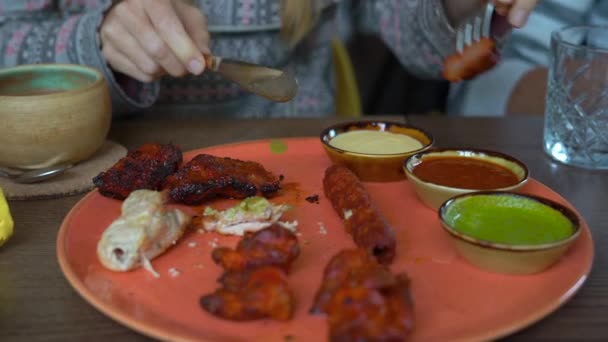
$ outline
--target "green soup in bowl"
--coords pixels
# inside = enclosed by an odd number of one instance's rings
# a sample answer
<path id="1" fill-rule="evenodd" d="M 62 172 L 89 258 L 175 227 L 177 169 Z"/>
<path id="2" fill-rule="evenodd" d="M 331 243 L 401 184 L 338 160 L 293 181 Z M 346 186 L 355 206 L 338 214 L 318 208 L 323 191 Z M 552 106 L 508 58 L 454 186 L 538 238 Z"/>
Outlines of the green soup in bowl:
<path id="1" fill-rule="evenodd" d="M 518 274 L 528 274 L 542 271 L 558 261 L 580 234 L 578 217 L 572 210 L 558 203 L 539 197 L 508 192 L 477 192 L 456 197 L 443 204 L 439 211 L 442 226 L 451 236 L 459 253 L 467 260 L 482 269 L 503 273 Z"/>

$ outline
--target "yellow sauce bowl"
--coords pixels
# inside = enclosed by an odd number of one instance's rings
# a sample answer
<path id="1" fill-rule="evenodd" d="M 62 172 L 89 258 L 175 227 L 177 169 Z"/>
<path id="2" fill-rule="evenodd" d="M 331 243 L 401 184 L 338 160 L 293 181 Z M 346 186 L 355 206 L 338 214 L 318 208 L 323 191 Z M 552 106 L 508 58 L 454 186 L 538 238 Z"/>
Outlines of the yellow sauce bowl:
<path id="1" fill-rule="evenodd" d="M 328 127 L 321 132 L 320 137 L 323 146 L 328 156 L 334 164 L 343 165 L 347 167 L 355 173 L 362 181 L 377 182 L 386 182 L 399 181 L 405 179 L 405 175 L 402 167 L 405 160 L 412 155 L 429 149 L 433 144 L 434 140 L 432 135 L 419 128 L 405 124 L 386 121 L 356 121 L 352 122 L 343 123 Z M 422 147 L 416 150 L 403 153 L 384 154 L 380 153 L 363 153 L 345 150 L 336 147 L 331 145 L 330 141 L 340 134 L 358 130 L 370 130 L 387 132 L 406 135 L 420 142 Z"/>

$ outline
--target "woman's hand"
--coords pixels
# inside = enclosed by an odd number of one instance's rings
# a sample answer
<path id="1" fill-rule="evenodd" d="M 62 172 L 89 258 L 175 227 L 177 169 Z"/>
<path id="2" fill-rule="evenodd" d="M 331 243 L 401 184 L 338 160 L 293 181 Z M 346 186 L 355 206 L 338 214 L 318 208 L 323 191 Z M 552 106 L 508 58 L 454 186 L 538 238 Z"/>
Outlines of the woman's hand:
<path id="1" fill-rule="evenodd" d="M 113 69 L 143 82 L 150 82 L 167 74 L 177 77 L 189 73 L 197 75 L 203 72 L 205 68 L 203 53 L 210 53 L 209 46 L 209 35 L 205 16 L 187 0 L 123 0 L 117 4 L 108 12 L 101 26 L 102 54 Z"/>
<path id="2" fill-rule="evenodd" d="M 541 0 L 443 0 L 444 7 L 447 15 L 452 22 L 453 23 L 457 23 L 473 14 L 484 3 L 491 1 L 496 7 L 497 13 L 507 16 L 509 21 L 512 26 L 519 28 L 523 27 L 526 23 L 529 15 L 536 6 Z"/>
<path id="3" fill-rule="evenodd" d="M 536 6 L 541 0 L 492 0 L 495 6 L 498 13 L 502 15 L 508 16 L 509 21 L 512 26 L 519 28 L 523 27 L 527 22 L 528 18 L 530 14 Z"/>

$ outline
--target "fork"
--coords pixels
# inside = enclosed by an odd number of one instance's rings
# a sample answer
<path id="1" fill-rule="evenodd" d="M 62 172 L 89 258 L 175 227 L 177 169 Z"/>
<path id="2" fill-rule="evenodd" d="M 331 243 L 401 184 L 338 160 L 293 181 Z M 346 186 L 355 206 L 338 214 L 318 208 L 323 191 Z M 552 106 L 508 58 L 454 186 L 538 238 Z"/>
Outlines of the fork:
<path id="1" fill-rule="evenodd" d="M 457 82 L 473 78 L 477 75 L 486 71 L 491 68 L 498 62 L 500 49 L 511 28 L 506 18 L 503 14 L 507 13 L 509 9 L 509 5 L 502 5 L 497 7 L 491 3 L 487 3 L 476 13 L 459 24 L 455 30 L 456 35 L 455 44 L 455 53 L 445 59 L 443 67 L 443 75 L 445 79 L 451 82 Z"/>
<path id="2" fill-rule="evenodd" d="M 456 29 L 456 49 L 459 53 L 463 53 L 466 46 L 470 46 L 484 38 L 492 38 L 492 22 L 495 17 L 495 13 L 496 7 L 491 3 L 487 3 L 483 8 L 474 15 L 466 19 L 461 23 L 460 23 Z"/>

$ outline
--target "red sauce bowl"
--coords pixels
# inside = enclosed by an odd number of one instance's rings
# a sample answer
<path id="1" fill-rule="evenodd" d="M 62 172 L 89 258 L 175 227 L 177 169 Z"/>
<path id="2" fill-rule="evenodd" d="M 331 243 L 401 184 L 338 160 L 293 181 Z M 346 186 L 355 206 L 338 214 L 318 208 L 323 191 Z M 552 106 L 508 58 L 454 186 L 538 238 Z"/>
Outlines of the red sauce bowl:
<path id="1" fill-rule="evenodd" d="M 499 152 L 480 149 L 464 148 L 453 148 L 451 149 L 431 149 L 411 156 L 403 163 L 403 168 L 419 199 L 430 208 L 436 210 L 445 202 L 451 198 L 463 194 L 480 191 L 516 191 L 526 183 L 529 177 L 529 171 L 525 164 L 513 157 Z M 421 167 L 425 163 L 433 162 L 435 170 L 427 170 L 426 174 L 417 172 L 416 168 Z M 509 179 L 508 174 L 513 176 Z"/>

